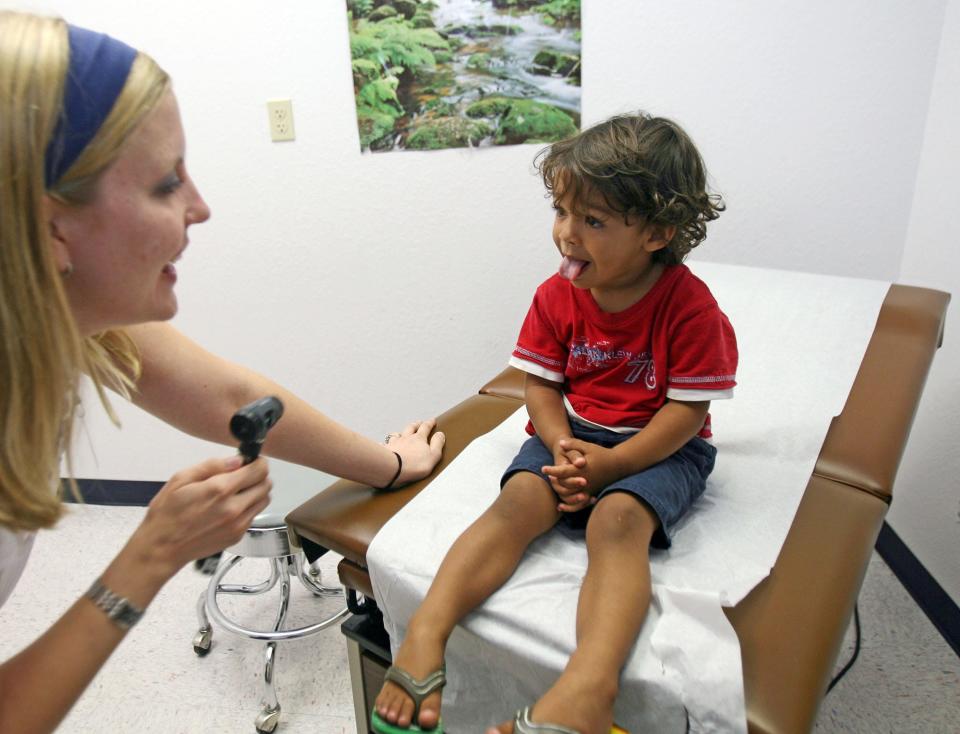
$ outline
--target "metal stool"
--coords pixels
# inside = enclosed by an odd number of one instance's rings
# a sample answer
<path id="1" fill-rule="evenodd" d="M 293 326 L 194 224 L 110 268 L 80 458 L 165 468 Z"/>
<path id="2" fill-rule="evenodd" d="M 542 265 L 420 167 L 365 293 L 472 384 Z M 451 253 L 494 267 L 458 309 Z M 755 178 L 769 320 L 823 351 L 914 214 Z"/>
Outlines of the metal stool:
<path id="1" fill-rule="evenodd" d="M 193 641 L 194 652 L 202 658 L 211 650 L 213 630 L 210 620 L 227 631 L 256 640 L 266 641 L 262 709 L 254 721 L 258 734 L 272 734 L 279 723 L 280 707 L 275 691 L 274 674 L 277 642 L 304 638 L 330 627 L 350 614 L 346 606 L 332 615 L 314 624 L 290 630 L 283 629 L 289 606 L 291 577 L 299 579 L 308 590 L 318 596 L 342 596 L 342 589 L 323 586 L 319 570 L 311 567 L 302 553 L 291 549 L 284 520 L 286 514 L 315 495 L 336 479 L 329 475 L 287 462 L 270 460 L 270 475 L 274 483 L 271 504 L 257 516 L 241 541 L 224 552 L 212 577 L 197 603 L 197 611 L 200 627 Z M 280 602 L 273 630 L 256 630 L 245 627 L 228 618 L 219 607 L 218 594 L 258 595 L 269 591 L 280 582 Z M 270 574 L 267 580 L 255 585 L 223 584 L 223 578 L 245 558 L 267 558 L 270 564 Z"/>

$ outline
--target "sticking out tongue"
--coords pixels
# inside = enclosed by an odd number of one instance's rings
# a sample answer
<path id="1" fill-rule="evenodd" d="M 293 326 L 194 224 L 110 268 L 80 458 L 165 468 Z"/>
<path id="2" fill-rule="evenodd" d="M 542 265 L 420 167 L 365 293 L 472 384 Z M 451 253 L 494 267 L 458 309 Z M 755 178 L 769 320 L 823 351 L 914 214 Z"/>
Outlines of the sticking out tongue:
<path id="1" fill-rule="evenodd" d="M 559 268 L 559 275 L 567 280 L 574 281 L 579 277 L 582 271 L 588 264 L 586 261 L 576 259 L 568 256 L 564 256 Z"/>

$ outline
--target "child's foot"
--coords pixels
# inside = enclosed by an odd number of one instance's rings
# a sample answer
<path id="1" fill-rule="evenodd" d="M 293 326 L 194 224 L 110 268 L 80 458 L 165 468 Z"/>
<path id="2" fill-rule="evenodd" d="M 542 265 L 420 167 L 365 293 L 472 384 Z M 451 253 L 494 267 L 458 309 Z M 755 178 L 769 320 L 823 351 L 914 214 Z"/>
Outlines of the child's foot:
<path id="1" fill-rule="evenodd" d="M 376 698 L 374 709 L 383 720 L 402 728 L 415 724 L 422 729 L 429 730 L 434 728 L 440 720 L 441 690 L 438 690 L 426 697 L 420 707 L 418 719 L 414 720 L 415 705 L 409 694 L 395 682 L 387 681 Z M 403 670 L 416 680 L 423 680 L 442 667 L 443 663 L 444 646 L 443 641 L 426 634 L 421 634 L 410 628 L 394 659 L 394 666 Z"/>
<path id="2" fill-rule="evenodd" d="M 617 691 L 615 686 L 605 685 L 587 675 L 565 672 L 557 681 L 532 708 L 530 718 L 533 723 L 546 723 L 565 726 L 581 734 L 610 734 L 613 723 L 612 710 Z M 513 734 L 514 728 L 512 720 L 488 729 L 486 734 Z"/>

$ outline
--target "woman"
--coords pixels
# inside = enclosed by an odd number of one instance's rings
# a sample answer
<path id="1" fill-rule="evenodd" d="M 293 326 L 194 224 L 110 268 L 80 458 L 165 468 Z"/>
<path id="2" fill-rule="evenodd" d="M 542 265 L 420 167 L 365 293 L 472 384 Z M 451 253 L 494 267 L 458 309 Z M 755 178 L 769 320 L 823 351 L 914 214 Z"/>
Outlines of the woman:
<path id="1" fill-rule="evenodd" d="M 285 416 L 271 432 L 268 444 L 271 455 L 377 486 L 392 486 L 424 477 L 438 462 L 444 441 L 431 420 L 412 424 L 379 445 L 337 424 L 268 379 L 211 355 L 165 323 L 176 313 L 176 262 L 187 245 L 187 229 L 211 214 L 186 171 L 184 134 L 168 76 L 150 58 L 107 36 L 32 15 L 2 11 L 0 19 L 0 413 L 0 605 L 5 601 L 25 565 L 36 529 L 54 526 L 63 509 L 56 491 L 60 453 L 68 453 L 81 373 L 89 376 L 108 412 L 105 388 L 113 389 L 167 422 L 198 437 L 230 444 L 227 422 L 238 406 L 274 393 L 285 403 Z M 212 459 L 175 474 L 153 499 L 141 525 L 96 582 L 40 639 L 0 666 L 0 731 L 35 732 L 53 730 L 157 592 L 185 564 L 235 543 L 269 502 L 270 482 L 263 458 L 243 466 L 238 456 Z"/>

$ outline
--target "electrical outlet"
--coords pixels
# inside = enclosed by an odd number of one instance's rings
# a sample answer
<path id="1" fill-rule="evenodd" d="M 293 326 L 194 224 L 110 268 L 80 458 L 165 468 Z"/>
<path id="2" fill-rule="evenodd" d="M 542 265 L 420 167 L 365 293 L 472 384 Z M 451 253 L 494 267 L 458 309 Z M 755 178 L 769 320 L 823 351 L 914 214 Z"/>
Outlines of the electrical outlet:
<path id="1" fill-rule="evenodd" d="M 295 139 L 292 107 L 292 103 L 290 99 L 267 100 L 268 117 L 271 140 L 275 142 L 282 141 L 291 141 Z"/>

